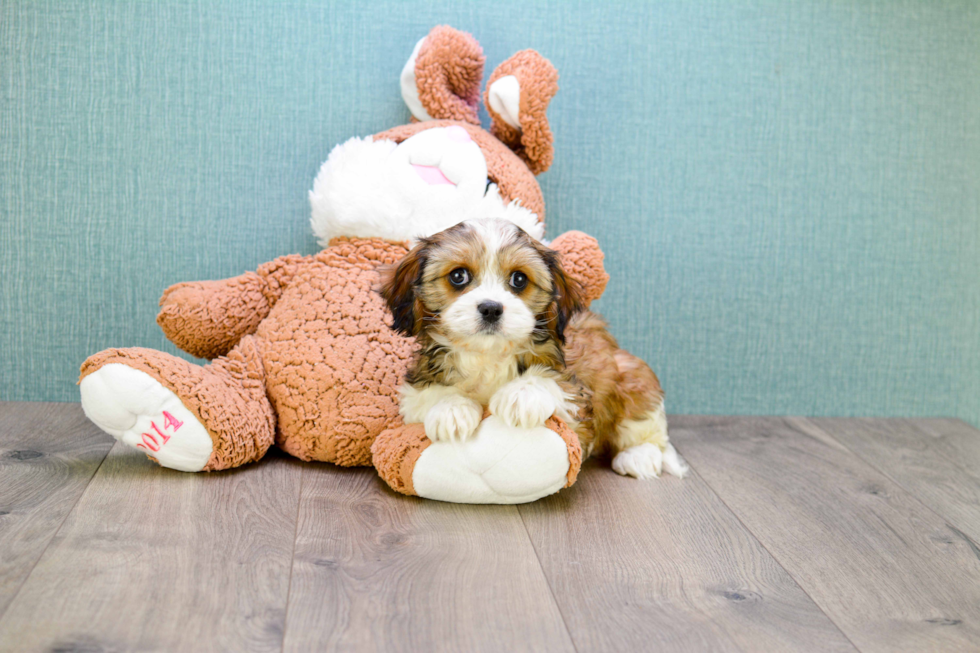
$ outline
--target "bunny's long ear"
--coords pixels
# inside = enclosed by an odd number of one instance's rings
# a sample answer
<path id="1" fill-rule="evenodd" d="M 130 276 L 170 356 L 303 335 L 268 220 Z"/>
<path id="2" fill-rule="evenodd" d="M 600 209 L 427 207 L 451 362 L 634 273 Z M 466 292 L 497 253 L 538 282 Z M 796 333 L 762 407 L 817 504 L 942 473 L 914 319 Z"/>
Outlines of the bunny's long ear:
<path id="1" fill-rule="evenodd" d="M 558 73 L 551 63 L 534 50 L 525 50 L 517 53 L 498 66 L 489 79 L 484 100 L 492 120 L 491 132 L 524 160 L 532 172 L 536 175 L 546 171 L 553 161 L 553 136 L 549 126 L 546 113 L 550 101 L 558 89 Z"/>
<path id="2" fill-rule="evenodd" d="M 478 109 L 481 83 L 485 59 L 479 43 L 469 34 L 444 25 L 433 28 L 428 35 L 417 43 L 401 74 L 400 80 L 402 95 L 414 117 L 420 121 L 445 119 L 465 121 L 479 126 Z"/>

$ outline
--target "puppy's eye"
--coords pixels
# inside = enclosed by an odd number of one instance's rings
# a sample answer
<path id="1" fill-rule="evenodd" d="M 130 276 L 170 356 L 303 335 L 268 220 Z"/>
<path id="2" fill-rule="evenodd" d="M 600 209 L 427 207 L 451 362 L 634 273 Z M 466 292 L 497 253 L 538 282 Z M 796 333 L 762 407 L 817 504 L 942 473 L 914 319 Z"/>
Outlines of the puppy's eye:
<path id="1" fill-rule="evenodd" d="M 464 268 L 458 268 L 450 272 L 448 276 L 451 284 L 455 287 L 460 288 L 466 285 L 470 280 L 470 273 Z"/>
<path id="2" fill-rule="evenodd" d="M 524 289 L 528 285 L 528 280 L 527 276 L 523 273 L 519 271 L 516 271 L 511 274 L 510 281 L 510 286 L 519 291 Z"/>

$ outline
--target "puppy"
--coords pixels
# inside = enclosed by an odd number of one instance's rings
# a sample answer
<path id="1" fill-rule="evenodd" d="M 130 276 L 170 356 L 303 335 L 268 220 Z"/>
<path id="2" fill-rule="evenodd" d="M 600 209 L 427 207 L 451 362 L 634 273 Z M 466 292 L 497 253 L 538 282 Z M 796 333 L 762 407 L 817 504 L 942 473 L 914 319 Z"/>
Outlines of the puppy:
<path id="1" fill-rule="evenodd" d="M 655 374 L 642 360 L 619 348 L 601 317 L 585 309 L 575 283 L 563 272 L 557 252 L 548 249 L 511 222 L 495 219 L 467 221 L 420 241 L 395 269 L 385 272 L 380 291 L 394 317 L 392 327 L 403 335 L 416 337 L 420 347 L 401 387 L 400 411 L 406 423 L 422 423 L 432 441 L 465 440 L 477 430 L 485 407 L 514 428 L 540 427 L 553 414 L 564 419 L 579 437 L 584 457 L 595 454 L 611 457 L 615 472 L 640 478 L 658 477 L 662 470 L 683 478 L 688 468 L 668 441 L 663 392 Z"/>

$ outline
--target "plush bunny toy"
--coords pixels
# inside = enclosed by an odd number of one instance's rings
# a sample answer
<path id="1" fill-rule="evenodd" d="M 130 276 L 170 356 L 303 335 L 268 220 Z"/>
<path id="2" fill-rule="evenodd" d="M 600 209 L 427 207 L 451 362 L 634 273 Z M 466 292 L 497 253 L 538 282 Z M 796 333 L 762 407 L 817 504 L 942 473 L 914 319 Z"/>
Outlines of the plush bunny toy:
<path id="1" fill-rule="evenodd" d="M 416 120 L 368 138 L 354 138 L 334 148 L 318 174 L 311 191 L 312 227 L 324 249 L 314 256 L 284 256 L 234 279 L 174 284 L 163 294 L 158 321 L 167 337 L 182 350 L 212 362 L 202 367 L 162 352 L 140 348 L 104 350 L 83 362 L 79 384 L 85 415 L 116 439 L 141 450 L 162 466 L 184 471 L 221 471 L 260 459 L 273 443 L 297 458 L 347 465 L 373 465 L 395 491 L 448 501 L 480 503 L 521 503 L 543 497 L 573 483 L 582 459 L 576 436 L 554 416 L 545 427 L 517 430 L 488 414 L 474 437 L 464 443 L 430 442 L 421 424 L 401 424 L 397 392 L 415 344 L 389 329 L 390 316 L 376 290 L 381 266 L 396 264 L 416 237 L 434 234 L 467 218 L 496 217 L 513 221 L 537 239 L 544 237 L 544 203 L 535 175 L 549 168 L 554 151 L 545 111 L 557 88 L 557 73 L 550 63 L 532 50 L 521 51 L 500 65 L 490 77 L 485 99 L 492 121 L 490 133 L 480 128 L 477 113 L 484 59 L 480 45 L 469 35 L 441 25 L 417 44 L 401 75 L 402 94 Z M 601 295 L 607 279 L 595 239 L 570 231 L 549 244 L 561 253 L 565 270 L 584 288 L 588 301 Z"/>

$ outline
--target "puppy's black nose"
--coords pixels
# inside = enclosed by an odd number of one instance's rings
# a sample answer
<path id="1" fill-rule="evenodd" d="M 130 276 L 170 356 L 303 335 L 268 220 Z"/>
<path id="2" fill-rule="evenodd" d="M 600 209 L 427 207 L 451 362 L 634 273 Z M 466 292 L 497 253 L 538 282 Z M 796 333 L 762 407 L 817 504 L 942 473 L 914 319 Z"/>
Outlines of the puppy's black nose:
<path id="1" fill-rule="evenodd" d="M 500 318 L 503 312 L 503 306 L 500 302 L 492 301 L 484 301 L 478 305 L 477 309 L 481 315 L 484 322 L 491 324 L 496 323 Z"/>

